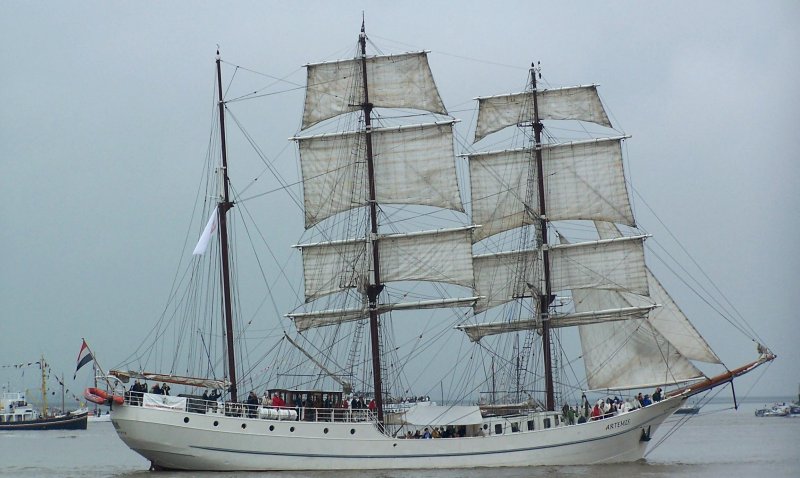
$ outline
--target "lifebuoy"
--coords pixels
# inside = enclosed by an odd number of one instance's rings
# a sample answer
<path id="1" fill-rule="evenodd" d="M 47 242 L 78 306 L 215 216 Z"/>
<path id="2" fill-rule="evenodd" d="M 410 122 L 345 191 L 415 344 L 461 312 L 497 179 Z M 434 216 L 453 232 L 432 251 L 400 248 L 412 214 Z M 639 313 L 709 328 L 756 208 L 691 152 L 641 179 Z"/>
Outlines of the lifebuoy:
<path id="1" fill-rule="evenodd" d="M 124 398 L 120 396 L 116 395 L 111 395 L 104 390 L 92 387 L 86 389 L 84 393 L 84 397 L 88 400 L 94 403 L 101 404 L 105 404 L 112 400 L 115 405 L 122 405 L 124 402 Z"/>
<path id="2" fill-rule="evenodd" d="M 87 388 L 84 392 L 84 397 L 89 401 L 96 404 L 103 405 L 106 403 L 106 399 L 95 393 L 99 390 L 95 388 Z"/>

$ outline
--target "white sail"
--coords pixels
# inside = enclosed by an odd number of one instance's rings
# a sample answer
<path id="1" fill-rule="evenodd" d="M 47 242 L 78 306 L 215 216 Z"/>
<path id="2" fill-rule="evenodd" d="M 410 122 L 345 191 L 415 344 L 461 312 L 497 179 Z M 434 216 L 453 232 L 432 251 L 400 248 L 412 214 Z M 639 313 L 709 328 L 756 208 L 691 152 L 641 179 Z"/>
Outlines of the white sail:
<path id="1" fill-rule="evenodd" d="M 549 246 L 551 291 L 587 288 L 627 291 L 646 296 L 648 290 L 644 264 L 643 241 L 646 236 L 636 236 L 625 238 Z M 537 250 L 524 250 L 476 255 L 473 259 L 476 295 L 486 297 L 476 304 L 475 312 L 479 313 L 491 307 L 522 297 L 529 297 L 543 293 L 543 273 L 541 269 L 541 252 Z"/>
<path id="2" fill-rule="evenodd" d="M 544 89 L 537 92 L 539 119 L 572 120 L 577 120 L 595 123 L 610 128 L 611 124 L 601 102 L 595 85 L 589 85 L 554 89 Z M 533 117 L 533 97 L 531 92 L 519 93 L 478 98 L 479 104 L 479 109 L 475 135 L 476 142 L 487 135 L 509 126 L 531 121 Z"/>
<path id="3" fill-rule="evenodd" d="M 300 312 L 285 314 L 294 322 L 297 329 L 301 332 L 310 328 L 320 327 L 369 318 L 369 310 L 367 306 L 360 308 L 335 309 L 310 312 Z M 399 303 L 378 304 L 377 309 L 378 314 L 399 310 L 417 310 L 441 308 L 466 307 L 472 307 L 479 297 L 468 297 L 464 298 L 445 299 Z"/>
<path id="4" fill-rule="evenodd" d="M 453 121 L 390 128 L 377 128 L 372 131 L 373 155 L 377 202 L 385 204 L 412 204 L 434 206 L 463 212 L 456 176 L 453 142 Z M 307 228 L 339 212 L 366 205 L 368 194 L 364 162 L 366 145 L 363 131 L 328 134 L 293 138 L 299 145 L 304 192 L 305 222 Z"/>
<path id="5" fill-rule="evenodd" d="M 596 310 L 596 308 L 634 306 L 656 300 L 663 306 L 652 311 L 646 321 L 620 322 L 605 324 L 583 325 L 579 329 L 589 388 L 626 388 L 644 384 L 678 383 L 703 377 L 703 373 L 691 363 L 689 359 L 720 363 L 714 353 L 648 269 L 645 270 L 650 292 L 650 298 L 624 292 L 589 290 L 573 290 L 573 297 L 576 311 Z M 613 240 L 622 236 L 615 224 L 595 222 L 598 233 L 603 240 Z"/>
<path id="6" fill-rule="evenodd" d="M 558 328 L 614 321 L 638 319 L 644 319 L 650 311 L 657 307 L 657 305 L 630 307 L 606 310 L 564 314 L 552 314 L 549 318 L 551 328 Z M 465 332 L 474 343 L 486 336 L 542 328 L 542 319 L 535 318 L 502 322 L 492 322 L 457 326 L 456 328 Z"/>
<path id="7" fill-rule="evenodd" d="M 551 268 L 551 291 L 583 289 L 598 289 L 624 291 L 646 296 L 648 292 L 644 261 L 643 241 L 648 236 L 634 236 L 621 238 L 571 244 L 549 245 Z"/>
<path id="8" fill-rule="evenodd" d="M 473 266 L 475 278 L 475 294 L 483 297 L 475 305 L 475 313 L 480 313 L 490 308 L 510 301 L 515 298 L 528 297 L 540 294 L 542 290 L 541 258 L 539 250 L 525 250 L 521 251 L 506 252 L 477 255 L 473 259 Z"/>
<path id="9" fill-rule="evenodd" d="M 473 287 L 473 271 L 471 249 L 472 226 L 468 227 L 400 234 L 386 234 L 377 236 L 380 258 L 382 280 L 387 282 L 411 280 L 445 282 L 468 287 Z M 302 249 L 305 284 L 305 296 L 307 301 L 344 289 L 362 287 L 368 283 L 369 266 L 371 262 L 367 242 L 364 238 L 294 246 Z"/>
<path id="10" fill-rule="evenodd" d="M 686 358 L 711 363 L 721 363 L 718 357 L 675 302 L 663 286 L 648 268 L 647 277 L 650 300 L 663 305 L 658 309 L 653 311 L 649 317 L 649 322 L 656 331 L 662 335 Z M 605 222 L 594 222 L 600 238 L 609 239 L 622 236 L 616 225 Z M 630 304 L 642 303 L 643 298 L 631 294 L 624 294 L 626 302 Z"/>
<path id="11" fill-rule="evenodd" d="M 440 114 L 447 114 L 433 79 L 427 59 L 427 52 L 413 52 L 396 55 L 367 57 L 367 69 L 369 100 L 375 107 L 398 108 L 412 108 Z M 305 129 L 319 122 L 332 117 L 361 109 L 363 102 L 363 87 L 353 87 L 362 83 L 362 67 L 361 58 L 307 65 L 307 84 L 302 129 Z"/>
<path id="12" fill-rule="evenodd" d="M 622 389 L 651 384 L 679 383 L 703 377 L 702 373 L 645 320 L 637 320 L 585 325 L 580 326 L 579 330 L 588 386 L 591 389 L 615 388 Z M 628 305 L 623 296 L 615 291 L 585 289 L 572 291 L 576 311 L 596 310 L 605 308 L 622 307 Z"/>
<path id="13" fill-rule="evenodd" d="M 547 179 L 546 200 L 548 220 L 594 220 L 614 222 L 633 226 L 634 222 L 623 170 L 621 143 L 625 136 L 605 139 L 542 146 L 543 172 Z M 470 171 L 473 221 L 483 226 L 474 237 L 476 241 L 500 232 L 532 223 L 538 215 L 538 193 L 528 191 L 528 187 L 535 187 L 535 163 L 532 159 L 533 149 L 521 149 L 468 155 Z M 526 204 L 526 198 L 533 198 L 534 204 Z"/>
<path id="14" fill-rule="evenodd" d="M 644 262 L 643 242 L 646 236 L 634 236 L 625 238 L 549 246 L 551 291 L 588 288 L 625 291 L 646 295 L 648 290 Z M 541 251 L 532 250 L 514 251 L 476 255 L 473 259 L 476 295 L 486 297 L 476 304 L 475 312 L 479 313 L 491 307 L 522 297 L 529 297 L 543 293 L 543 273 L 541 269 Z"/>

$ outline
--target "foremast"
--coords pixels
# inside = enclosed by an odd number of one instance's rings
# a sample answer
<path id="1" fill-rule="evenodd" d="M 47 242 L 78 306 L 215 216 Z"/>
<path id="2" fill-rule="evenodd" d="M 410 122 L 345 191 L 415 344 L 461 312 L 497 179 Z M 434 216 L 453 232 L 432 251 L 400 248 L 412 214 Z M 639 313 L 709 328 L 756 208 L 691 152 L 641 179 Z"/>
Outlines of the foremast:
<path id="1" fill-rule="evenodd" d="M 229 197 L 229 185 L 227 165 L 227 159 L 225 125 L 225 105 L 223 97 L 221 67 L 221 57 L 217 49 L 216 61 L 220 131 L 221 156 L 222 166 L 221 170 L 222 190 L 217 209 L 219 229 L 221 259 L 221 279 L 226 342 L 228 369 L 230 384 L 229 392 L 232 401 L 238 401 L 237 392 L 236 365 L 235 359 L 233 321 L 228 239 L 227 212 L 234 206 Z"/>
<path id="2" fill-rule="evenodd" d="M 368 285 L 367 290 L 369 314 L 374 392 L 378 422 L 382 426 L 384 422 L 383 415 L 383 407 L 380 346 L 380 327 L 377 307 L 378 297 L 384 286 L 381 282 L 380 267 L 379 243 L 375 240 L 372 245 L 373 276 L 372 283 Z M 367 72 L 366 39 L 365 27 L 363 19 L 359 39 L 361 57 L 363 92 L 364 101 L 361 106 L 364 117 L 366 154 L 369 195 L 368 199 L 370 215 L 371 238 L 376 238 L 378 233 L 378 227 L 375 176 L 373 157 L 371 116 L 373 106 L 369 101 L 369 94 Z"/>
<path id="3" fill-rule="evenodd" d="M 544 293 L 539 296 L 539 311 L 541 315 L 542 333 L 542 344 L 544 367 L 546 409 L 550 411 L 555 410 L 555 396 L 553 382 L 549 311 L 552 289 L 550 277 L 549 252 L 547 248 L 548 242 L 548 222 L 546 214 L 546 205 L 542 151 L 541 134 L 543 126 L 539 118 L 537 90 L 537 69 L 532 64 L 530 73 L 531 79 L 531 90 L 533 102 L 533 112 L 532 125 L 534 132 L 534 146 L 536 166 L 536 176 L 538 184 L 539 218 L 540 224 L 541 242 L 543 253 L 543 265 Z"/>

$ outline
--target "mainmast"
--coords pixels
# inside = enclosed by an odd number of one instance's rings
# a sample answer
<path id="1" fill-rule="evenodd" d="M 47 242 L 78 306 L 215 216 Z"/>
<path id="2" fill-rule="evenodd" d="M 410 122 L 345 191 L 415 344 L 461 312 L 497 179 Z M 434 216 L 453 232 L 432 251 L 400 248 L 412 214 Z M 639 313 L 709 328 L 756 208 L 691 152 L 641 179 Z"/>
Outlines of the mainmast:
<path id="1" fill-rule="evenodd" d="M 361 52 L 362 77 L 364 96 L 364 102 L 361 106 L 364 115 L 367 164 L 369 187 L 369 204 L 371 224 L 371 236 L 373 263 L 373 282 L 367 286 L 367 293 L 369 302 L 370 322 L 370 329 L 375 400 L 379 423 L 383 425 L 382 385 L 379 334 L 379 323 L 377 307 L 377 299 L 384 286 L 381 282 L 378 244 L 377 240 L 378 226 L 375 182 L 372 143 L 371 120 L 371 113 L 373 106 L 369 101 L 367 77 L 366 36 L 363 19 L 359 40 Z"/>
<path id="2" fill-rule="evenodd" d="M 237 387 L 233 332 L 230 273 L 228 250 L 227 212 L 233 207 L 233 203 L 229 200 L 229 189 L 228 182 L 224 107 L 221 72 L 221 58 L 217 49 L 216 61 L 220 131 L 223 191 L 218 203 L 218 219 L 220 238 L 222 286 L 223 290 L 223 304 L 225 320 L 226 342 L 231 401 L 237 401 Z"/>
<path id="3" fill-rule="evenodd" d="M 534 146 L 538 186 L 539 212 L 540 218 L 541 240 L 543 251 L 543 268 L 545 289 L 539 299 L 540 304 L 539 309 L 542 321 L 542 346 L 544 358 L 544 367 L 546 398 L 546 408 L 551 411 L 555 409 L 551 349 L 549 313 L 549 307 L 551 300 L 551 287 L 548 242 L 548 222 L 546 214 L 545 193 L 542 152 L 541 133 L 543 126 L 539 118 L 537 94 L 537 69 L 532 63 L 531 78 L 533 102 L 533 119 L 532 123 L 534 131 L 535 147 Z"/>

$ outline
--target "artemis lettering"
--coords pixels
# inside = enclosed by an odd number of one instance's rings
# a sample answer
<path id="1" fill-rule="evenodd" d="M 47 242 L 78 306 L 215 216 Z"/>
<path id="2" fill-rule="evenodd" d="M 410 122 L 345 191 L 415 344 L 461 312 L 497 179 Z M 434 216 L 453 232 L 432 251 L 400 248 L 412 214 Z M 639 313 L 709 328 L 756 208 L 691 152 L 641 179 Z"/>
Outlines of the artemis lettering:
<path id="1" fill-rule="evenodd" d="M 616 428 L 620 428 L 626 426 L 630 423 L 630 419 L 626 419 L 624 420 L 618 421 L 610 424 L 606 426 L 606 430 L 614 429 Z"/>

